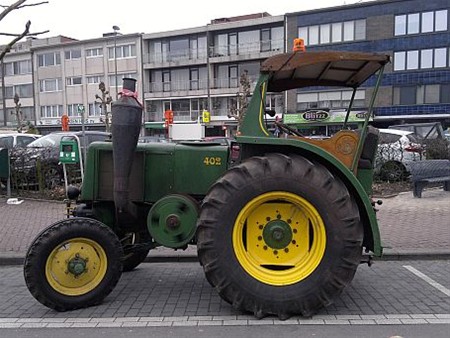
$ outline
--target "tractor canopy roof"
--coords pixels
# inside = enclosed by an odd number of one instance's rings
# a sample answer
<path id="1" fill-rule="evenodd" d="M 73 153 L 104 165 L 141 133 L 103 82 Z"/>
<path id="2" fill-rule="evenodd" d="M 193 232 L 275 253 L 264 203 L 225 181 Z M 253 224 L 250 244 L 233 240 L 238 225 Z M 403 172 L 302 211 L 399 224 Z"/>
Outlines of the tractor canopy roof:
<path id="1" fill-rule="evenodd" d="M 261 67 L 261 73 L 269 73 L 268 91 L 274 92 L 278 92 L 296 88 L 315 86 L 327 86 L 358 87 L 372 75 L 390 61 L 389 55 L 371 53 L 332 51 L 325 52 L 295 52 L 280 54 L 271 57 L 264 61 Z"/>

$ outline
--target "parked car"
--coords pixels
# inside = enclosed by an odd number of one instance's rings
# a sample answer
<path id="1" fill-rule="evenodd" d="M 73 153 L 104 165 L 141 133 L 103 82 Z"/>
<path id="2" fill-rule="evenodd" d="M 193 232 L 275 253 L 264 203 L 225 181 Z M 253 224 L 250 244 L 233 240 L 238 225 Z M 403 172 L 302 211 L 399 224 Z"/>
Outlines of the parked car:
<path id="1" fill-rule="evenodd" d="M 39 173 L 43 180 L 46 188 L 52 188 L 62 182 L 64 178 L 62 166 L 59 163 L 59 149 L 60 143 L 63 137 L 74 137 L 78 138 L 82 155 L 89 144 L 95 141 L 104 141 L 110 138 L 110 133 L 97 131 L 85 131 L 84 136 L 82 131 L 78 132 L 58 132 L 49 134 L 41 137 L 30 143 L 24 148 L 16 148 L 11 151 L 11 169 L 13 180 L 13 184 L 20 185 L 37 185 L 39 180 Z"/>
<path id="2" fill-rule="evenodd" d="M 405 179 L 408 173 L 404 164 L 404 161 L 415 161 L 424 159 L 423 147 L 411 131 L 398 130 L 392 129 L 379 129 L 380 133 L 380 137 L 375 164 L 375 172 L 379 175 L 382 180 L 391 181 L 399 181 Z"/>
<path id="3" fill-rule="evenodd" d="M 27 145 L 40 137 L 40 135 L 31 134 L 17 133 L 8 133 L 6 134 L 0 134 L 0 148 L 4 148 L 11 149 L 15 147 L 23 147 L 27 146 Z"/>
<path id="4" fill-rule="evenodd" d="M 423 142 L 427 140 L 436 139 L 445 139 L 444 131 L 441 123 L 437 122 L 431 122 L 427 123 L 417 123 L 409 124 L 393 125 L 388 127 L 388 129 L 401 130 L 412 132 L 418 141 Z"/>

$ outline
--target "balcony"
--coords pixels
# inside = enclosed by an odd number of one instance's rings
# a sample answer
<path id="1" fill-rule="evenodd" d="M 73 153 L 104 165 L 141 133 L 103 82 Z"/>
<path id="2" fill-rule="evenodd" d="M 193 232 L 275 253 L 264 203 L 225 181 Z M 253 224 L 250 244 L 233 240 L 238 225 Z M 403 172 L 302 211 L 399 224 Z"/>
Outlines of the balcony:
<path id="1" fill-rule="evenodd" d="M 240 56 L 245 55 L 258 58 L 261 57 L 260 54 L 269 53 L 271 56 L 274 52 L 279 53 L 283 52 L 284 48 L 284 40 L 268 40 L 266 41 L 256 41 L 245 43 L 241 43 L 233 45 L 220 45 L 214 46 L 210 48 L 210 58 L 231 57 L 236 56 Z"/>
<path id="2" fill-rule="evenodd" d="M 164 67 L 168 67 L 183 64 L 200 64 L 206 63 L 206 50 L 192 49 L 188 49 L 186 50 L 180 50 L 164 52 L 159 52 L 151 53 L 144 54 L 143 58 L 144 64 L 151 65 L 152 68 Z"/>
<path id="3" fill-rule="evenodd" d="M 145 85 L 145 93 L 161 93 L 176 94 L 177 96 L 190 95 L 197 91 L 198 92 L 206 93 L 207 87 L 207 79 L 201 80 L 172 81 L 166 82 L 152 82 Z M 239 81 L 240 81 L 239 77 L 230 77 L 228 78 L 214 78 L 211 84 L 211 89 L 221 90 L 232 89 L 231 93 L 236 93 L 239 89 L 240 85 Z M 258 78 L 255 76 L 249 76 L 250 84 L 250 90 L 253 91 L 255 87 Z"/>

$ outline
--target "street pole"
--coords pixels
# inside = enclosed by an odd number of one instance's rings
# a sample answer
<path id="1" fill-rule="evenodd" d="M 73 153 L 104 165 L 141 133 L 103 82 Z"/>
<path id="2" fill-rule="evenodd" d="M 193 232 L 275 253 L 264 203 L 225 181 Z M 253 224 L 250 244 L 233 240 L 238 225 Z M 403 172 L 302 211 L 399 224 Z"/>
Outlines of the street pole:
<path id="1" fill-rule="evenodd" d="M 116 100 L 118 100 L 118 89 L 117 70 L 117 31 L 119 31 L 121 29 L 117 26 L 115 25 L 112 27 L 114 31 L 114 60 L 115 74 L 115 78 L 116 96 Z"/>

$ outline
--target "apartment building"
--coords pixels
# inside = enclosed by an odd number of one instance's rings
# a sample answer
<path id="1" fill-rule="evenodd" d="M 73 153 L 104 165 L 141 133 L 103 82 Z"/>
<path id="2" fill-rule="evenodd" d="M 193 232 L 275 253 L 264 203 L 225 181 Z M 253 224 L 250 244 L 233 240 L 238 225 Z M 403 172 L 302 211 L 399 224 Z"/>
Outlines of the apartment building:
<path id="1" fill-rule="evenodd" d="M 102 96 L 98 86 L 101 82 L 105 84 L 110 96 L 115 100 L 122 87 L 122 78 L 127 77 L 142 79 L 141 44 L 141 34 L 118 35 L 111 33 L 100 38 L 80 41 L 67 42 L 59 45 L 36 47 L 32 48 L 33 58 L 35 103 L 37 127 L 45 131 L 60 129 L 61 115 L 68 115 L 71 130 L 80 130 L 83 124 L 88 129 L 104 129 L 105 114 L 102 110 L 100 99 L 96 99 L 96 95 Z M 106 107 L 110 112 L 110 105 Z M 81 119 L 84 114 L 84 121 Z"/>
<path id="2" fill-rule="evenodd" d="M 104 82 L 111 98 L 115 101 L 117 93 L 122 89 L 122 77 L 129 77 L 138 79 L 139 92 L 142 100 L 142 85 L 141 34 L 120 35 L 115 32 L 107 34 L 100 38 L 80 41 L 62 36 L 45 39 L 31 39 L 16 45 L 11 53 L 7 54 L 3 62 L 2 91 L 2 107 L 6 107 L 0 117 L 1 125 L 9 127 L 15 127 L 17 122 L 12 112 L 15 106 L 14 99 L 15 94 L 19 95 L 23 121 L 29 121 L 39 129 L 42 134 L 61 129 L 61 116 L 68 115 L 71 130 L 80 130 L 84 124 L 85 129 L 105 130 L 105 115 L 102 109 L 100 100 L 96 99 L 96 94 L 102 96 L 99 87 L 100 82 Z M 111 110 L 109 104 L 106 109 Z"/>
<path id="3" fill-rule="evenodd" d="M 146 125 L 147 133 L 152 135 L 163 133 L 162 124 L 164 111 L 173 110 L 174 121 L 179 123 L 200 121 L 202 110 L 208 110 L 211 115 L 211 120 L 206 129 L 206 135 L 231 135 L 238 124 L 234 118 L 228 117 L 232 108 L 239 108 L 240 79 L 242 74 L 246 73 L 250 83 L 251 90 L 253 90 L 258 76 L 261 62 L 268 57 L 284 51 L 285 46 L 284 27 L 284 16 L 270 16 L 267 12 L 245 16 L 212 20 L 210 24 L 202 27 L 143 35 L 144 89 L 145 108 L 148 119 Z M 268 104 L 281 115 L 284 108 L 284 97 L 279 94 L 268 98 Z"/>
<path id="4" fill-rule="evenodd" d="M 450 52 L 449 15 L 450 5 L 447 0 L 380 0 L 345 6 L 286 14 L 288 50 L 292 45 L 293 37 L 303 37 L 308 51 L 335 50 L 376 52 L 390 54 L 393 62 L 386 67 L 376 106 L 372 123 L 379 127 L 402 123 L 434 121 L 442 122 L 446 126 L 450 125 Z M 350 92 L 346 89 L 322 90 L 315 88 L 289 92 L 286 120 L 304 129 L 310 129 L 319 134 L 333 134 L 335 127 L 325 121 L 321 123 L 304 121 L 301 117 L 301 113 L 310 110 L 324 110 L 329 112 L 331 117 L 344 109 L 350 100 Z M 355 110 L 364 113 L 367 109 L 375 81 L 371 80 L 355 94 Z"/>

